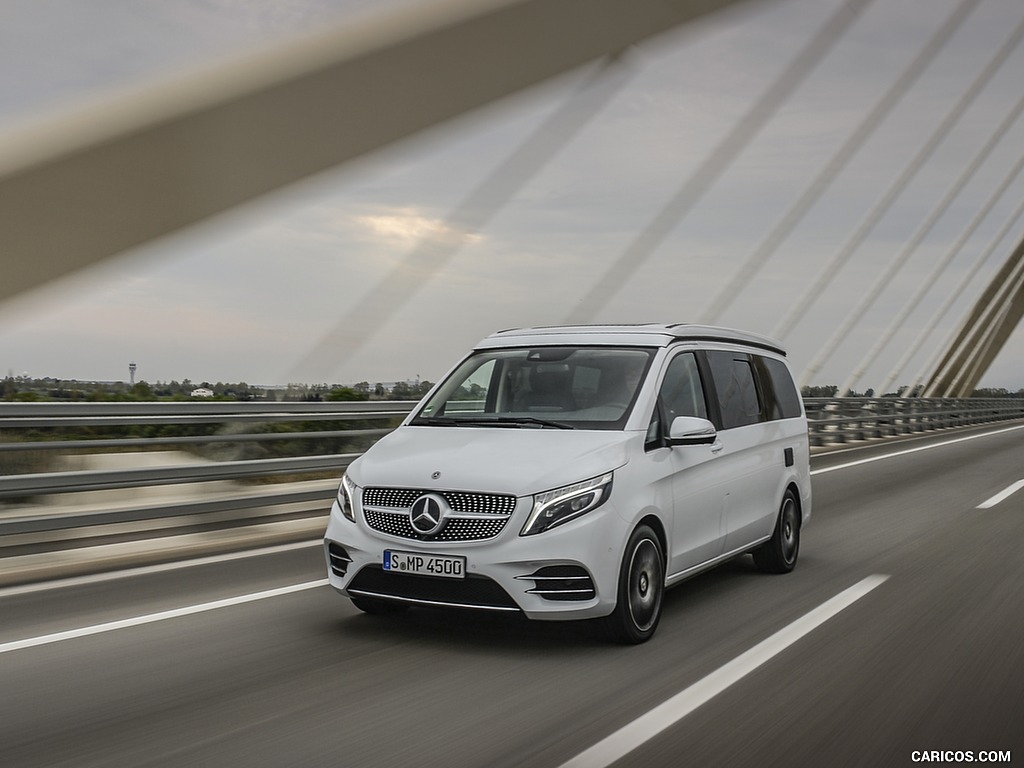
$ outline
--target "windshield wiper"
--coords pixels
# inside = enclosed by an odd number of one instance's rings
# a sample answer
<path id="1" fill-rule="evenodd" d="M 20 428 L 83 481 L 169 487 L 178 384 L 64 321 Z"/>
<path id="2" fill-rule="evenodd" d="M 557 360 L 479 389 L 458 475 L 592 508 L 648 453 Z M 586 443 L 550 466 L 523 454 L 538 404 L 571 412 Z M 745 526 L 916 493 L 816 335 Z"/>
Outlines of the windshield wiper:
<path id="1" fill-rule="evenodd" d="M 411 424 L 416 425 L 441 426 L 501 426 L 514 427 L 524 425 L 535 425 L 542 428 L 547 427 L 562 429 L 575 429 L 571 425 L 560 422 L 532 417 L 511 417 L 477 418 L 433 417 L 422 417 L 414 420 Z"/>
<path id="2" fill-rule="evenodd" d="M 534 424 L 543 427 L 552 427 L 562 429 L 575 429 L 571 425 L 561 422 L 533 417 L 499 417 L 494 420 L 500 423 L 515 424 Z"/>
<path id="3" fill-rule="evenodd" d="M 446 426 L 457 426 L 461 424 L 463 420 L 447 417 L 418 417 L 411 422 L 412 425 Z"/>

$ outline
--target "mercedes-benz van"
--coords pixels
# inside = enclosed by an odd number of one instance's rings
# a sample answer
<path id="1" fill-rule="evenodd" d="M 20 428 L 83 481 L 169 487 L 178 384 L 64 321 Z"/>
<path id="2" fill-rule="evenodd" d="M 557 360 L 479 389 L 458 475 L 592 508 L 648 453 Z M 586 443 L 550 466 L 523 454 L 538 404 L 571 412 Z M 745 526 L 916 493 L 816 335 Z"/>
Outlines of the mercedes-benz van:
<path id="1" fill-rule="evenodd" d="M 788 573 L 797 563 L 801 530 L 812 513 L 806 416 L 782 347 L 775 341 L 753 333 L 689 324 L 642 325 L 550 327 L 501 331 L 484 339 L 431 390 L 396 430 L 381 439 L 347 468 L 331 511 L 324 544 L 330 584 L 366 613 L 382 613 L 419 605 L 520 612 L 532 619 L 599 619 L 614 639 L 635 644 L 650 639 L 659 624 L 664 589 L 728 559 L 750 553 L 762 571 Z"/>

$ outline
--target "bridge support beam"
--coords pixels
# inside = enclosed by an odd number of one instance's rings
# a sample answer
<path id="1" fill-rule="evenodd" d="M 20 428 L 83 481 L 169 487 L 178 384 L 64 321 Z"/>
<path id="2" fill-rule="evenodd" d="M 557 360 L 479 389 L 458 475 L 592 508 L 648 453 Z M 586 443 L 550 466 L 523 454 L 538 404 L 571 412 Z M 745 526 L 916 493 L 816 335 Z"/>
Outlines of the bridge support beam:
<path id="1" fill-rule="evenodd" d="M 0 136 L 0 253 L 4 263 L 0 300 L 443 122 L 454 117 L 741 1 L 737 0 L 435 0 L 425 6 L 361 24 L 345 22 L 274 48 L 116 96 L 83 108 L 53 114 Z"/>

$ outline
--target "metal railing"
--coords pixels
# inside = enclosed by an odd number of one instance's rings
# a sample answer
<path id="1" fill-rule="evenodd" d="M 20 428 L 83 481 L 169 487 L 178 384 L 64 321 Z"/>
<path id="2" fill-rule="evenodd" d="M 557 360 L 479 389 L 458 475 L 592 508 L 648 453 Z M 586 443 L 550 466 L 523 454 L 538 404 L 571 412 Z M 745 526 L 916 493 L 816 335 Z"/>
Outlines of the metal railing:
<path id="1" fill-rule="evenodd" d="M 1024 399 L 1018 398 L 991 399 L 971 398 L 804 398 L 811 444 L 816 446 L 906 435 L 932 430 L 1024 418 Z"/>
<path id="2" fill-rule="evenodd" d="M 78 543 L 100 538 L 119 540 L 136 537 L 158 520 L 178 529 L 219 528 L 326 513 L 342 470 L 374 440 L 391 431 L 415 403 L 405 401 L 325 402 L 276 402 L 188 401 L 184 402 L 0 403 L 0 551 L 42 551 L 54 545 L 59 531 L 86 528 L 96 536 L 78 537 Z M 67 469 L 66 465 L 86 457 L 103 460 L 100 467 Z M 255 459 L 249 454 L 290 453 Z M 354 446 L 354 450 L 335 451 L 338 446 Z M 162 495 L 152 491 L 163 486 L 168 492 Z"/>
<path id="3" fill-rule="evenodd" d="M 52 531 L 70 527 L 131 522 L 167 517 L 249 510 L 299 502 L 324 503 L 333 497 L 340 472 L 363 451 L 325 452 L 321 448 L 339 440 L 364 440 L 365 446 L 390 431 L 415 404 L 407 401 L 351 402 L 0 403 L 0 534 Z M 806 398 L 810 443 L 817 446 L 890 437 L 938 429 L 1024 418 L 1024 399 Z M 105 469 L 62 470 L 48 457 L 147 450 L 189 447 L 194 451 L 221 450 L 221 460 L 207 459 L 169 465 Z M 164 486 L 201 484 L 227 480 L 244 482 L 214 496 L 200 494 L 168 501 L 129 500 L 88 509 L 43 503 L 60 495 Z M 304 454 L 266 458 L 230 458 L 242 445 L 294 440 Z M 251 484 L 269 479 L 299 479 L 319 474 L 320 482 Z M 291 431 L 265 431 L 268 425 L 293 424 Z M 118 430 L 138 433 L 148 428 L 152 434 L 109 435 Z M 168 428 L 195 433 L 171 435 L 159 434 Z M 42 470 L 19 458 L 34 457 L 36 463 L 50 467 Z M 90 429 L 98 434 L 83 437 L 80 433 Z"/>

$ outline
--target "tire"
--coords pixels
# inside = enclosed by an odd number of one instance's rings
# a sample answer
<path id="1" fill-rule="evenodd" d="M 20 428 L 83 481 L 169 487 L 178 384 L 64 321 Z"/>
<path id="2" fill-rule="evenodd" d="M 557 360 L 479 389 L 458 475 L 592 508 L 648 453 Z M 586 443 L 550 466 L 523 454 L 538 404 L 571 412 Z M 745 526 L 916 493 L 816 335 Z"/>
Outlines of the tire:
<path id="1" fill-rule="evenodd" d="M 775 574 L 788 573 L 794 569 L 799 554 L 800 540 L 800 514 L 799 503 L 792 489 L 787 489 L 782 501 L 772 538 L 752 553 L 757 567 L 764 572 Z"/>
<path id="2" fill-rule="evenodd" d="M 406 604 L 401 602 L 371 598 L 350 596 L 350 600 L 356 608 L 365 613 L 372 615 L 383 615 L 400 613 L 405 611 L 410 607 Z"/>
<path id="3" fill-rule="evenodd" d="M 653 636 L 660 620 L 665 586 L 663 549 L 659 539 L 650 527 L 643 525 L 634 530 L 628 541 L 619 573 L 616 606 L 612 613 L 602 620 L 605 633 L 612 641 L 624 644 L 637 644 L 645 642 Z"/>

